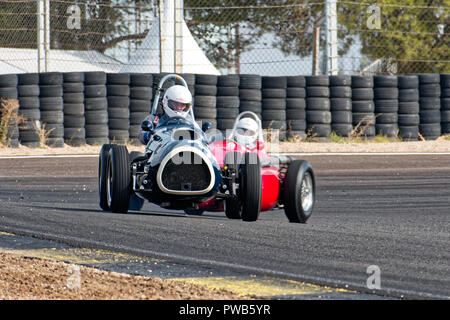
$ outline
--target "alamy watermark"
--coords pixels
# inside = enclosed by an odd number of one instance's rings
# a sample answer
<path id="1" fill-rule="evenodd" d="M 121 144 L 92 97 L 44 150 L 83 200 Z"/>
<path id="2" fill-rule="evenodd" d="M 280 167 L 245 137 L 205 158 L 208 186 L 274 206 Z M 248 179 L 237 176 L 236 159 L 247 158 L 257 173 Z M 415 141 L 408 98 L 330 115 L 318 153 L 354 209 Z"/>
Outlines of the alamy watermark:
<path id="1" fill-rule="evenodd" d="M 369 276 L 366 281 L 366 285 L 368 289 L 377 289 L 377 290 L 381 289 L 381 270 L 379 266 L 375 265 L 369 265 L 367 268 L 366 272 Z"/>

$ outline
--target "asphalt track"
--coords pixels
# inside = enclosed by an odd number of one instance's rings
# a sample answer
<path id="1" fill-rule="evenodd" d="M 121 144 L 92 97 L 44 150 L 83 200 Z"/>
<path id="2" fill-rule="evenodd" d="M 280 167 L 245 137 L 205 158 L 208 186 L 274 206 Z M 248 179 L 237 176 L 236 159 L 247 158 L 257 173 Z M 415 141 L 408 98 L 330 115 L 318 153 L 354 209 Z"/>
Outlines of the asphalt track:
<path id="1" fill-rule="evenodd" d="M 0 159 L 0 231 L 32 236 L 55 241 L 77 247 L 107 249 L 152 258 L 162 258 L 194 268 L 211 268 L 246 274 L 264 275 L 344 288 L 390 297 L 450 299 L 450 155 L 356 155 L 352 156 L 310 155 L 301 157 L 311 162 L 316 174 L 317 200 L 313 215 L 307 224 L 290 224 L 281 210 L 263 212 L 257 222 L 251 223 L 226 219 L 221 213 L 206 213 L 202 216 L 189 216 L 146 204 L 141 212 L 115 214 L 102 212 L 98 206 L 97 175 L 97 157 Z M 367 267 L 374 264 L 380 268 L 381 289 L 369 290 L 367 286 Z"/>

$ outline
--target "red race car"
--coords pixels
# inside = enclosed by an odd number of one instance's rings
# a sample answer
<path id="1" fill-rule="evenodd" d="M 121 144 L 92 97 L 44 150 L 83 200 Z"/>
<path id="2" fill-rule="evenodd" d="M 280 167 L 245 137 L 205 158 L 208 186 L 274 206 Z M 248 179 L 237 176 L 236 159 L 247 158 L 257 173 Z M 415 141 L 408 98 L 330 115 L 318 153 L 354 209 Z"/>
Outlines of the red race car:
<path id="1" fill-rule="evenodd" d="M 261 211 L 266 211 L 276 208 L 283 208 L 287 217 L 290 222 L 305 223 L 312 213 L 315 200 L 315 180 L 313 170 L 309 162 L 302 160 L 296 160 L 289 157 L 269 155 L 266 151 L 262 133 L 261 122 L 256 114 L 249 112 L 243 112 L 238 117 L 231 132 L 227 138 L 209 143 L 209 147 L 229 181 L 225 184 L 227 188 L 227 197 L 217 197 L 199 205 L 197 210 L 185 210 L 189 214 L 201 214 L 205 211 L 225 211 L 226 216 L 231 219 L 241 219 L 247 221 L 256 221 Z M 239 144 L 233 139 L 239 120 L 245 117 L 254 118 L 259 127 L 258 137 L 255 148 L 251 149 Z"/>

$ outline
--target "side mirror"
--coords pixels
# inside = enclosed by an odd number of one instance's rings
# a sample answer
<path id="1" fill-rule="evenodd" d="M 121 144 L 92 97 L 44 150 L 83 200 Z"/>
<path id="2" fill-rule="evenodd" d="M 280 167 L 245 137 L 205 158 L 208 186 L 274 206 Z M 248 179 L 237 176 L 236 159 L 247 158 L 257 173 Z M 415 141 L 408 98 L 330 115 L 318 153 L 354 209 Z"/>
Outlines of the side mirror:
<path id="1" fill-rule="evenodd" d="M 208 131 L 212 128 L 212 124 L 208 122 L 204 122 L 202 125 L 202 131 L 204 132 Z"/>
<path id="2" fill-rule="evenodd" d="M 144 131 L 151 131 L 152 125 L 150 121 L 146 120 L 142 122 L 141 125 L 141 129 Z"/>

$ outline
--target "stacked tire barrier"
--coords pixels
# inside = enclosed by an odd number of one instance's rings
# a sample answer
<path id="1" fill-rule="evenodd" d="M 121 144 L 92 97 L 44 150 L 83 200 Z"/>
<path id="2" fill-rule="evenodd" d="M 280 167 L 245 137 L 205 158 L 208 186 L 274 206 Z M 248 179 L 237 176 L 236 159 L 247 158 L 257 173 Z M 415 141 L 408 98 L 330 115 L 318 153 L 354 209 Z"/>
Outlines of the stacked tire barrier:
<path id="1" fill-rule="evenodd" d="M 63 74 L 58 72 L 50 72 L 48 73 L 41 73 L 39 77 L 39 87 L 40 93 L 39 98 L 40 102 L 41 124 L 45 132 L 43 134 L 47 134 L 46 143 L 47 145 L 53 147 L 64 147 L 64 131 L 63 88 Z"/>
<path id="2" fill-rule="evenodd" d="M 140 144 L 139 139 L 138 139 L 142 121 L 149 115 L 152 106 L 153 88 L 153 78 L 152 74 L 145 73 L 141 74 L 130 74 L 130 102 L 129 106 L 130 114 L 129 120 L 130 120 L 129 137 L 131 144 Z"/>
<path id="3" fill-rule="evenodd" d="M 398 76 L 398 87 L 399 91 L 398 100 L 398 119 L 399 137 L 405 141 L 418 141 L 419 125 L 420 121 L 419 114 L 419 81 L 417 76 L 413 75 L 409 76 Z"/>
<path id="4" fill-rule="evenodd" d="M 40 127 L 40 115 L 39 92 L 39 74 L 35 73 L 28 74 L 18 74 L 18 84 L 17 88 L 19 105 L 19 114 L 23 122 L 19 124 L 19 138 L 20 144 L 29 147 L 40 147 L 40 141 L 39 131 Z"/>
<path id="5" fill-rule="evenodd" d="M 367 76 L 351 76 L 352 98 L 352 118 L 355 136 L 370 139 L 375 136 L 375 114 L 374 94 L 373 89 L 374 85 L 373 81 L 373 77 Z"/>
<path id="6" fill-rule="evenodd" d="M 419 74 L 419 87 L 420 121 L 419 130 L 422 137 L 426 140 L 436 140 L 441 134 L 441 102 L 440 97 L 441 93 L 440 82 L 440 74 Z"/>
<path id="7" fill-rule="evenodd" d="M 108 112 L 108 104 L 106 86 L 106 73 L 102 72 L 85 72 L 85 92 L 84 100 L 85 108 L 85 117 L 86 123 L 85 127 L 86 133 L 86 143 L 92 145 L 99 145 L 109 143 Z"/>
<path id="8" fill-rule="evenodd" d="M 330 108 L 329 91 L 329 76 L 308 76 L 306 79 L 306 108 L 307 130 L 307 135 L 314 138 L 321 140 L 330 136 L 331 132 L 331 120 L 332 120 Z"/>
<path id="9" fill-rule="evenodd" d="M 308 137 L 328 140 L 332 131 L 341 136 L 373 138 L 377 134 L 393 138 L 397 136 L 404 141 L 431 140 L 450 133 L 450 74 L 428 74 L 393 76 L 261 76 L 252 74 L 228 75 L 182 74 L 193 97 L 195 117 L 199 124 L 208 122 L 224 133 L 233 126 L 240 112 L 251 111 L 259 116 L 265 129 L 271 128 L 280 130 L 279 138 Z M 25 145 L 31 147 L 40 147 L 44 140 L 52 147 L 61 147 L 65 143 L 74 146 L 86 144 L 97 145 L 108 143 L 137 143 L 141 122 L 150 112 L 155 92 L 155 87 L 166 74 L 162 73 L 114 74 L 97 72 L 40 73 L 0 75 L 0 99 L 17 99 L 19 104 L 18 115 L 23 121 L 19 125 L 13 124 L 7 134 L 11 146 Z M 164 88 L 179 82 L 170 80 Z M 158 112 L 163 112 L 159 105 Z"/>
<path id="10" fill-rule="evenodd" d="M 306 94 L 306 81 L 304 76 L 287 76 L 286 101 L 286 120 L 287 138 L 299 138 L 304 139 L 306 136 L 305 129 L 306 131 L 306 100 L 305 102 Z"/>
<path id="11" fill-rule="evenodd" d="M 239 86 L 240 80 L 239 75 L 224 75 L 218 77 L 217 88 L 217 99 L 216 103 L 217 115 L 217 129 L 221 131 L 225 134 L 227 129 L 231 129 L 233 127 L 235 120 L 239 114 Z"/>
<path id="12" fill-rule="evenodd" d="M 286 135 L 286 124 L 287 116 L 286 118 L 287 78 L 285 77 L 270 77 L 262 77 L 262 91 L 261 89 L 262 97 L 262 120 L 263 128 L 268 129 L 278 130 L 279 139 L 285 139 Z"/>
<path id="13" fill-rule="evenodd" d="M 351 96 L 352 98 L 351 76 L 339 75 L 337 76 L 330 76 L 330 108 L 332 117 L 331 130 L 340 136 L 346 137 L 350 136 L 353 130 L 352 103 Z"/>
<path id="14" fill-rule="evenodd" d="M 389 138 L 397 137 L 398 133 L 398 82 L 396 76 L 390 76 L 381 75 L 377 76 L 374 76 L 374 94 L 376 125 L 376 134 L 385 136 Z"/>
<path id="15" fill-rule="evenodd" d="M 261 95 L 262 81 L 261 76 L 258 75 L 246 74 L 239 75 L 240 80 L 239 87 L 239 98 L 240 102 L 239 107 L 239 112 L 249 111 L 254 112 L 261 120 L 262 116 L 262 93 Z"/>
<path id="16" fill-rule="evenodd" d="M 106 87 L 107 91 L 109 139 L 112 143 L 127 144 L 129 139 L 130 119 L 130 75 L 126 73 L 108 73 Z"/>
<path id="17" fill-rule="evenodd" d="M 0 99 L 4 100 L 11 99 L 17 100 L 18 96 L 18 88 L 17 90 L 18 83 L 18 79 L 17 75 L 11 74 L 13 75 L 0 75 Z M 12 114 L 12 118 L 10 119 L 8 129 L 6 133 L 6 138 L 8 142 L 11 147 L 17 147 L 19 144 L 19 132 L 18 123 L 13 119 L 17 119 L 18 109 L 14 109 Z M 8 103 L 5 101 L 0 101 L 1 104 Z M 0 116 L 2 115 L 2 111 L 0 111 Z"/>
<path id="18" fill-rule="evenodd" d="M 216 108 L 217 92 L 217 86 L 218 76 L 214 75 L 210 75 L 198 74 L 195 78 L 194 113 L 195 119 L 200 126 L 204 123 L 209 122 L 212 126 L 213 129 L 217 128 L 217 112 Z"/>
<path id="19" fill-rule="evenodd" d="M 85 135 L 85 121 L 84 98 L 84 73 L 80 72 L 63 73 L 63 101 L 64 105 L 63 109 L 64 113 L 64 140 L 66 144 L 73 146 L 78 146 L 86 144 Z"/>
<path id="20" fill-rule="evenodd" d="M 441 76 L 440 74 L 441 86 L 441 126 L 442 134 L 446 135 L 450 133 L 450 74 L 442 74 Z"/>

